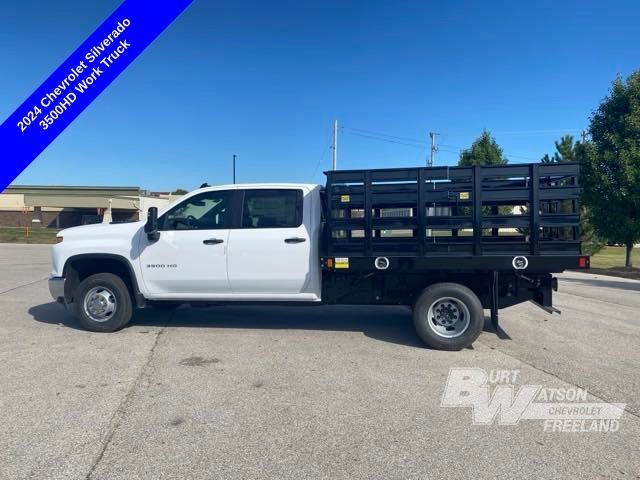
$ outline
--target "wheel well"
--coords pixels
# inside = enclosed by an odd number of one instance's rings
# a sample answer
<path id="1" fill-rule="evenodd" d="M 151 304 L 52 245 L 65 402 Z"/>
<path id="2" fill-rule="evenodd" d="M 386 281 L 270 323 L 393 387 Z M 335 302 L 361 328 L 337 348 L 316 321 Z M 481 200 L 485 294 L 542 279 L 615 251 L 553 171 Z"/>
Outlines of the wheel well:
<path id="1" fill-rule="evenodd" d="M 488 272 L 481 272 L 483 273 L 445 275 L 439 276 L 428 283 L 430 284 L 415 292 L 415 298 L 417 299 L 424 289 L 435 284 L 441 284 L 441 283 L 462 285 L 472 291 L 478 298 L 483 306 L 489 308 L 490 291 L 489 288 Z"/>
<path id="2" fill-rule="evenodd" d="M 65 284 L 65 300 L 69 303 L 73 301 L 73 295 L 77 287 L 83 280 L 92 275 L 99 273 L 111 273 L 121 278 L 125 283 L 132 298 L 135 302 L 138 291 L 135 283 L 133 274 L 129 265 L 125 259 L 115 256 L 95 256 L 85 256 L 73 257 L 66 262 L 63 274 L 66 279 Z"/>

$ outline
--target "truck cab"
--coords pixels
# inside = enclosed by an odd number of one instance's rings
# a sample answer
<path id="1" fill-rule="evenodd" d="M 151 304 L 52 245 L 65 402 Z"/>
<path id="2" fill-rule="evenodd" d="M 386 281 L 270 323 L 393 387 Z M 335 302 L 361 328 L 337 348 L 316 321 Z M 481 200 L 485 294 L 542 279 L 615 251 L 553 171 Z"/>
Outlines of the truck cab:
<path id="1" fill-rule="evenodd" d="M 316 185 L 243 185 L 208 188 L 194 192 L 162 212 L 158 218 L 157 237 L 138 234 L 136 261 L 140 268 L 145 298 L 152 300 L 268 300 L 317 302 L 321 300 L 320 283 L 320 267 L 317 260 L 320 237 L 320 187 Z"/>
<path id="2" fill-rule="evenodd" d="M 53 272 L 49 282 L 51 294 L 61 302 L 78 304 L 77 288 L 91 274 L 111 274 L 119 277 L 132 292 L 138 305 L 157 302 L 265 301 L 321 302 L 321 273 L 319 261 L 320 228 L 322 211 L 319 184 L 238 184 L 203 188 L 187 194 L 158 213 L 153 231 L 145 232 L 146 222 L 75 227 L 61 231 L 58 236 L 59 243 L 53 247 Z M 94 315 L 106 329 L 115 309 L 110 303 L 116 297 L 107 293 L 94 292 L 96 306 L 107 304 L 103 315 Z M 84 316 L 91 312 L 91 300 L 86 309 L 81 305 Z"/>

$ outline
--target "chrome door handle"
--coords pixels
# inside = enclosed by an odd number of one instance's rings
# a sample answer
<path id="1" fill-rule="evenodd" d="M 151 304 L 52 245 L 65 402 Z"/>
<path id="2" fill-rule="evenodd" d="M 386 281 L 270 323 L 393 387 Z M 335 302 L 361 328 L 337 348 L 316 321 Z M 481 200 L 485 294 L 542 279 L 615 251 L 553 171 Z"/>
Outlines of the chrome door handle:
<path id="1" fill-rule="evenodd" d="M 211 238 L 209 239 L 203 240 L 203 244 L 208 245 L 212 245 L 219 244 L 224 242 L 224 240 L 215 238 Z"/>
<path id="2" fill-rule="evenodd" d="M 306 240 L 305 238 L 295 237 L 291 237 L 293 238 L 288 238 L 283 241 L 288 244 L 293 244 L 305 242 Z"/>

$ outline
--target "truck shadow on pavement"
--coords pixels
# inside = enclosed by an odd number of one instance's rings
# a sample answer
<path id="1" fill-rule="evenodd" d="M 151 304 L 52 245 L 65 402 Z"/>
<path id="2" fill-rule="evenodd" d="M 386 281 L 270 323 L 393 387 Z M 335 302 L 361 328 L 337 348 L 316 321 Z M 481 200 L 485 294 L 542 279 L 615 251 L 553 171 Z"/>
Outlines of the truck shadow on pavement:
<path id="1" fill-rule="evenodd" d="M 265 306 L 216 306 L 199 308 L 181 307 L 173 311 L 167 311 L 150 308 L 137 311 L 125 331 L 130 327 L 141 326 L 156 327 L 166 325 L 172 328 L 227 328 L 242 329 L 332 331 L 361 332 L 367 336 L 382 341 L 413 347 L 425 348 L 423 344 L 415 334 L 409 309 L 400 307 L 371 307 L 367 308 L 335 306 L 295 307 Z M 82 327 L 73 314 L 60 304 L 52 302 L 31 307 L 28 312 L 36 321 L 48 324 L 64 326 L 82 331 Z"/>
<path id="2" fill-rule="evenodd" d="M 223 306 L 192 308 L 188 307 L 180 307 L 173 311 L 159 310 L 151 308 L 137 311 L 129 325 L 124 330 L 135 326 L 156 327 L 166 325 L 172 328 L 219 328 L 310 331 L 359 332 L 370 338 L 389 343 L 418 348 L 427 348 L 416 335 L 410 311 L 407 307 L 359 306 L 324 306 L 302 307 L 264 306 Z M 30 307 L 29 313 L 36 321 L 53 325 L 62 325 L 73 329 L 84 330 L 71 312 L 61 305 L 53 302 Z M 491 324 L 486 317 L 484 331 L 492 332 Z"/>
<path id="3" fill-rule="evenodd" d="M 82 329 L 82 327 L 78 321 L 71 312 L 66 309 L 63 305 L 55 302 L 52 302 L 30 307 L 28 311 L 35 321 L 53 325 L 61 325 L 75 329 Z"/>
<path id="4" fill-rule="evenodd" d="M 610 280 L 605 276 L 600 276 L 596 278 L 561 278 L 561 284 L 566 282 L 570 283 L 583 284 L 587 286 L 612 288 L 625 290 L 636 291 L 640 292 L 640 281 L 628 281 Z"/>

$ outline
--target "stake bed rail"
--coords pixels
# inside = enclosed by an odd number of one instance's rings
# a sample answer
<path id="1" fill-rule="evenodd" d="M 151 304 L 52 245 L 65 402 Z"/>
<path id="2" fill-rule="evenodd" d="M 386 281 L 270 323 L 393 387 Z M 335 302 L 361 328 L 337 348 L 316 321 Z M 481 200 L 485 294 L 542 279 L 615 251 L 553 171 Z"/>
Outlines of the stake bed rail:
<path id="1" fill-rule="evenodd" d="M 579 234 L 579 165 L 575 163 L 525 164 L 498 166 L 446 167 L 332 171 L 326 172 L 327 180 L 325 192 L 326 221 L 325 228 L 325 257 L 350 257 L 356 265 L 360 259 L 382 256 L 412 258 L 404 262 L 391 262 L 390 268 L 443 268 L 497 270 L 512 269 L 510 256 L 526 256 L 531 270 L 549 272 L 582 267 Z"/>

